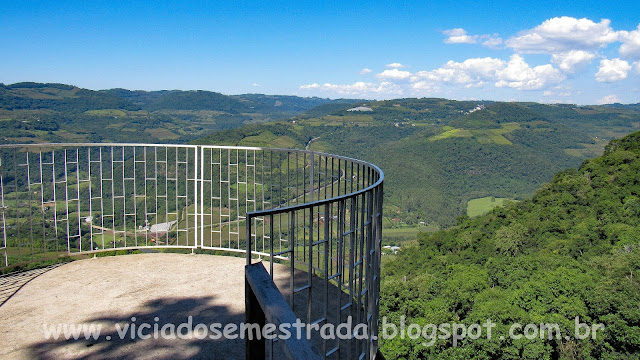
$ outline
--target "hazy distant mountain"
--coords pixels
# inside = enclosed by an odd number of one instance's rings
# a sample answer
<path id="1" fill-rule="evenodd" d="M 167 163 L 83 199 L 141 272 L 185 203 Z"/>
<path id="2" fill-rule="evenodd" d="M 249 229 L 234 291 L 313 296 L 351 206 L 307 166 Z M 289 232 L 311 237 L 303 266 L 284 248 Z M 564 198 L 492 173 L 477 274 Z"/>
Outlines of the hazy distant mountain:
<path id="1" fill-rule="evenodd" d="M 0 141 L 25 143 L 34 142 L 182 142 L 189 141 L 212 131 L 232 128 L 252 123 L 259 123 L 282 119 L 304 112 L 318 105 L 329 103 L 343 103 L 351 100 L 338 100 L 252 94 L 230 96 L 208 91 L 181 91 L 177 90 L 147 91 L 116 89 L 94 91 L 63 84 L 18 83 L 10 85 L 0 84 L 0 128 L 2 135 Z"/>

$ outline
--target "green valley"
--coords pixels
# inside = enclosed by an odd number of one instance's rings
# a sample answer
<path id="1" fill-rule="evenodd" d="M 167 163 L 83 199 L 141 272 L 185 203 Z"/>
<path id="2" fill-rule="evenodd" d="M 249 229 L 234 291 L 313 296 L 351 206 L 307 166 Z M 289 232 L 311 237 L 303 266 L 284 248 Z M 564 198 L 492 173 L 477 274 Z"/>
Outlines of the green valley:
<path id="1" fill-rule="evenodd" d="M 467 203 L 473 199 L 488 197 L 523 199 L 531 195 L 543 183 L 550 180 L 557 171 L 577 166 L 587 158 L 600 155 L 608 139 L 620 137 L 640 127 L 640 113 L 637 109 L 607 106 L 544 105 L 532 103 L 521 103 L 471 102 L 436 99 L 400 99 L 396 100 L 323 105 L 288 120 L 261 125 L 254 125 L 214 133 L 196 141 L 200 144 L 214 144 L 268 146 L 283 145 L 339 154 L 367 160 L 380 165 L 386 173 L 386 188 L 385 215 L 413 227 L 423 223 L 436 227 L 447 227 L 455 224 L 456 217 L 467 214 Z M 351 111 L 357 105 L 365 105 L 373 111 Z"/>

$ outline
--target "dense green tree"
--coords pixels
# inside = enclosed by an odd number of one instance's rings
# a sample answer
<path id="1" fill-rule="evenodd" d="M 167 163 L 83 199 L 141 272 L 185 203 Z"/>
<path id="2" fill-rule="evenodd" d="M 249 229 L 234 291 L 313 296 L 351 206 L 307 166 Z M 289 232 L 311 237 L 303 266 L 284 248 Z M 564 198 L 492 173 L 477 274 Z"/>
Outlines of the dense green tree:
<path id="1" fill-rule="evenodd" d="M 403 315 L 407 323 L 428 324 L 450 323 L 475 324 L 491 319 L 496 325 L 491 338 L 464 339 L 456 345 L 448 338 L 425 347 L 423 339 L 383 339 L 382 348 L 387 358 L 562 359 L 614 359 L 637 358 L 640 348 L 640 284 L 637 277 L 640 266 L 640 231 L 637 203 L 640 192 L 640 131 L 610 143 L 602 157 L 585 161 L 579 169 L 560 172 L 530 199 L 498 209 L 477 218 L 461 218 L 456 226 L 446 231 L 419 235 L 419 246 L 405 250 L 383 268 L 381 314 L 396 324 Z M 540 332 L 544 336 L 531 339 L 509 337 L 509 329 L 514 324 L 557 324 L 561 335 L 557 338 L 554 331 Z M 576 318 L 581 323 L 591 325 L 604 324 L 595 338 L 578 339 L 574 337 Z"/>

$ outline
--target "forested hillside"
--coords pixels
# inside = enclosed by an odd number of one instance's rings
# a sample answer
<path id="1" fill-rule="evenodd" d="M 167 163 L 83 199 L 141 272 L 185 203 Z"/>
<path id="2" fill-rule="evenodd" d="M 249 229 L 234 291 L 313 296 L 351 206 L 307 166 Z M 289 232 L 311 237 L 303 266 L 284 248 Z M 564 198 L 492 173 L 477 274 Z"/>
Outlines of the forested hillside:
<path id="1" fill-rule="evenodd" d="M 385 201 L 386 226 L 416 225 L 421 222 L 436 227 L 446 227 L 454 224 L 457 216 L 464 214 L 469 200 L 486 197 L 521 199 L 531 196 L 540 185 L 550 180 L 555 173 L 569 167 L 576 167 L 586 158 L 600 155 L 608 140 L 625 135 L 640 127 L 640 112 L 629 108 L 601 106 L 547 105 L 532 103 L 513 103 L 456 101 L 440 99 L 400 99 L 354 104 L 325 104 L 287 121 L 218 132 L 198 140 L 197 143 L 282 147 L 308 147 L 313 150 L 340 154 L 370 161 L 380 166 L 386 172 Z M 348 111 L 356 105 L 366 105 L 371 111 Z"/>
<path id="2" fill-rule="evenodd" d="M 342 103 L 347 100 L 333 100 L 317 98 L 302 98 L 293 96 L 243 95 L 230 96 L 208 91 L 133 91 L 122 89 L 94 91 L 63 84 L 18 83 L 10 85 L 0 84 L 0 143 L 67 142 L 110 142 L 181 143 L 192 140 L 212 131 L 233 128 L 247 124 L 267 122 L 292 116 L 324 103 Z"/>
<path id="3" fill-rule="evenodd" d="M 640 348 L 640 283 L 637 278 L 640 267 L 640 131 L 608 144 L 603 156 L 583 163 L 579 168 L 560 172 L 530 199 L 508 205 L 476 218 L 460 218 L 456 226 L 446 231 L 419 235 L 419 246 L 403 250 L 393 259 L 383 264 L 381 307 L 381 316 L 388 316 L 387 322 L 399 324 L 401 316 L 406 316 L 406 323 L 431 324 L 451 323 L 482 324 L 488 319 L 497 324 L 491 340 L 482 335 L 478 340 L 462 339 L 454 347 L 451 339 L 436 339 L 431 346 L 424 346 L 425 339 L 394 338 L 382 341 L 382 349 L 387 358 L 472 359 L 635 359 Z M 513 323 L 526 324 L 558 324 L 563 336 L 548 338 L 548 332 L 534 339 L 512 339 L 508 332 Z M 604 324 L 597 337 L 580 340 L 573 338 L 576 316 L 585 324 Z"/>

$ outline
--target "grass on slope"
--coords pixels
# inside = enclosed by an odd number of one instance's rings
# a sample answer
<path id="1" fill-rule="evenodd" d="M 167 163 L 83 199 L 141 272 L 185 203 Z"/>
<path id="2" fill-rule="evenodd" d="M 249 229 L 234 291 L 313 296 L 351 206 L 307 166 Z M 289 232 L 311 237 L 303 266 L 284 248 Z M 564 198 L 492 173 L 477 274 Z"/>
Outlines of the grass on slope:
<path id="1" fill-rule="evenodd" d="M 471 130 L 456 128 L 448 126 L 443 127 L 444 132 L 430 137 L 429 141 L 435 141 L 455 137 L 466 137 L 475 139 L 478 142 L 482 144 L 489 144 L 493 143 L 503 145 L 512 145 L 512 142 L 507 139 L 503 135 L 521 128 L 518 123 L 507 123 L 502 124 L 502 128 L 494 129 L 471 129 Z"/>
<path id="2" fill-rule="evenodd" d="M 501 207 L 506 203 L 504 202 L 513 201 L 513 199 L 508 198 L 484 197 L 483 198 L 479 198 L 468 201 L 467 206 L 467 214 L 469 217 L 473 217 L 486 214 L 493 209 L 497 207 Z"/>

